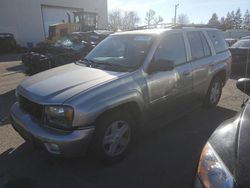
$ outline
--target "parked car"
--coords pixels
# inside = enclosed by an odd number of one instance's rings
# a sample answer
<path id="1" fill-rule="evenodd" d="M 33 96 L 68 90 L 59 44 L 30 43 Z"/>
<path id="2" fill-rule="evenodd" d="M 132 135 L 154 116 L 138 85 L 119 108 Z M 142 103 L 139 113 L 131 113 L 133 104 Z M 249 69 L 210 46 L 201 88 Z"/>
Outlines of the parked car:
<path id="1" fill-rule="evenodd" d="M 100 42 L 105 38 L 111 33 L 110 31 L 100 30 L 102 31 L 79 32 L 74 32 L 63 37 L 53 44 L 45 43 L 40 43 L 37 47 L 32 49 L 26 53 L 22 57 L 22 61 L 24 65 L 25 65 L 27 69 L 27 73 L 32 75 L 43 71 L 52 68 L 70 63 L 76 61 L 85 56 Z"/>
<path id="2" fill-rule="evenodd" d="M 250 151 L 250 136 L 249 138 L 250 130 L 250 102 L 246 101 L 242 107 L 241 111 L 234 117 L 226 121 L 219 126 L 214 132 L 207 142 L 201 154 L 199 165 L 195 182 L 195 188 L 246 188 L 250 187 L 250 164 L 249 166 L 250 158 L 249 159 Z M 248 95 L 250 95 L 250 79 L 240 79 L 237 83 L 237 87 L 242 91 Z"/>
<path id="3" fill-rule="evenodd" d="M 250 67 L 247 66 L 250 61 L 250 39 L 241 39 L 238 41 L 229 48 L 232 54 L 232 59 L 233 57 L 232 64 L 232 71 L 235 72 L 242 72 L 249 71 L 250 69 Z"/>
<path id="4" fill-rule="evenodd" d="M 16 41 L 13 34 L 11 33 L 0 33 L 0 53 L 7 53 L 14 52 L 18 47 L 16 43 Z"/>
<path id="5" fill-rule="evenodd" d="M 46 71 L 33 76 L 24 81 L 17 87 L 16 91 L 19 101 L 12 106 L 11 111 L 12 126 L 26 139 L 38 143 L 49 152 L 60 155 L 75 155 L 84 154 L 89 147 L 98 157 L 107 162 L 114 162 L 123 158 L 127 153 L 137 130 L 145 129 L 149 126 L 163 125 L 185 113 L 195 105 L 203 104 L 208 107 L 214 107 L 218 102 L 221 95 L 222 89 L 230 75 L 231 54 L 224 39 L 219 30 L 210 28 L 173 28 L 166 29 L 154 29 L 123 32 L 111 35 L 99 44 L 83 59 L 77 62 Z"/>
<path id="6" fill-rule="evenodd" d="M 237 39 L 233 38 L 225 38 L 225 40 L 228 44 L 228 46 L 232 46 L 236 41 L 237 43 Z"/>
<path id="7" fill-rule="evenodd" d="M 242 37 L 241 39 L 250 39 L 250 36 L 244 36 L 246 37 Z"/>

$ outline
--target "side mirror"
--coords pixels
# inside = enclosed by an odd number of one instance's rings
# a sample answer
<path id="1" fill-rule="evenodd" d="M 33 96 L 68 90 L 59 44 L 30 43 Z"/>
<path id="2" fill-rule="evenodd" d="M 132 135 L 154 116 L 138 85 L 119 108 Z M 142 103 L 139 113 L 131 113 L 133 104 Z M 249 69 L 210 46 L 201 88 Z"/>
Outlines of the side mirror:
<path id="1" fill-rule="evenodd" d="M 164 59 L 160 59 L 156 61 L 152 61 L 148 69 L 148 73 L 150 74 L 151 73 L 165 71 L 169 71 L 174 69 L 174 61 Z"/>
<path id="2" fill-rule="evenodd" d="M 250 78 L 242 78 L 238 80 L 236 84 L 237 88 L 246 94 L 250 96 Z"/>

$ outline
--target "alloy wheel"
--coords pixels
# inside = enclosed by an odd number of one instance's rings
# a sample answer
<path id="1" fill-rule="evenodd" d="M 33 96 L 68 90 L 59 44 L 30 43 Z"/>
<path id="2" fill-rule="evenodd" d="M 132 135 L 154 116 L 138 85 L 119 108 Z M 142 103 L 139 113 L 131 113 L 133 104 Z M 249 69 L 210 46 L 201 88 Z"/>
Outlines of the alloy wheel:
<path id="1" fill-rule="evenodd" d="M 127 147 L 130 141 L 131 131 L 129 126 L 127 122 L 122 120 L 121 120 L 113 122 L 110 126 L 109 125 L 104 135 L 103 142 L 103 148 L 106 154 L 110 156 L 117 156 L 123 152 Z"/>
<path id="2" fill-rule="evenodd" d="M 219 99 L 220 98 L 221 86 L 219 82 L 214 82 L 211 88 L 210 95 L 210 100 L 212 104 L 215 104 Z"/>

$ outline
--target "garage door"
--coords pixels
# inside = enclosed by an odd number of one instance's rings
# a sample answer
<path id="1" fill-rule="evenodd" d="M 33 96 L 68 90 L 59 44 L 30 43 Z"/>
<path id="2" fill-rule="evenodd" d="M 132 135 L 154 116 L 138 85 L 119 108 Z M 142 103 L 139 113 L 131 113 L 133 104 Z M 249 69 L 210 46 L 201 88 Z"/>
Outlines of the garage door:
<path id="1" fill-rule="evenodd" d="M 42 10 L 42 14 L 44 30 L 45 36 L 48 37 L 48 34 L 49 26 L 53 24 L 65 22 L 69 22 L 68 21 L 67 11 L 69 13 L 71 17 L 71 21 L 73 21 L 73 13 L 71 12 L 82 10 L 84 9 L 75 8 L 59 7 L 57 7 L 44 5 L 43 4 L 41 8 Z"/>

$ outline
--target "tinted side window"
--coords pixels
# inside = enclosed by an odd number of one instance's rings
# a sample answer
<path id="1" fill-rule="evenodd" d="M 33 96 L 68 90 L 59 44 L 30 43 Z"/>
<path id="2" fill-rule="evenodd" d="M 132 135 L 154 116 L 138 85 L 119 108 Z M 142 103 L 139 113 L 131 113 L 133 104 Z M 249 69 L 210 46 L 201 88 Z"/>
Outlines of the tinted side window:
<path id="1" fill-rule="evenodd" d="M 188 32 L 187 34 L 190 45 L 191 50 L 192 60 L 199 59 L 205 56 L 204 54 L 203 47 L 201 39 L 200 32 L 198 31 L 194 31 L 192 32 Z"/>
<path id="2" fill-rule="evenodd" d="M 203 48 L 205 56 L 210 56 L 211 55 L 211 51 L 207 41 L 203 33 L 200 33 L 203 46 Z"/>
<path id="3" fill-rule="evenodd" d="M 154 57 L 155 57 L 155 60 L 162 59 L 164 59 L 174 61 L 175 65 L 178 65 L 186 62 L 187 60 L 186 55 L 186 51 L 183 37 L 182 33 L 173 33 L 175 34 L 170 34 L 162 41 L 157 50 Z"/>
<path id="4" fill-rule="evenodd" d="M 226 43 L 224 38 L 220 32 L 218 31 L 207 31 L 209 37 L 212 42 L 215 49 L 216 53 L 219 53 L 224 51 L 228 49 L 228 45 Z"/>

